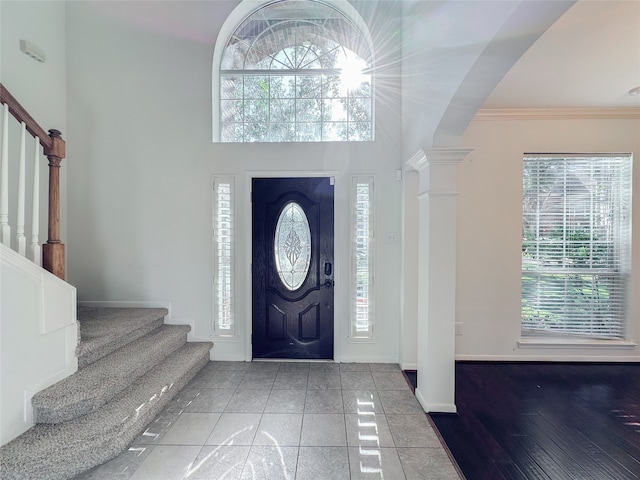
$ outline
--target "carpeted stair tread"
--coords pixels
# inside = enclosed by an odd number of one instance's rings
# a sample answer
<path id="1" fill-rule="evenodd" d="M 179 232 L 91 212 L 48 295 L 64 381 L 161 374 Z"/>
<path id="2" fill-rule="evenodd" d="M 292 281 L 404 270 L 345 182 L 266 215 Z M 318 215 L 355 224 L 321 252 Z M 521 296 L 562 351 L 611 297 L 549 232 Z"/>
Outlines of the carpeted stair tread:
<path id="1" fill-rule="evenodd" d="M 60 424 L 38 424 L 0 449 L 0 470 L 3 480 L 43 480 L 68 479 L 118 455 L 136 438 L 166 405 L 207 363 L 212 344 L 207 342 L 185 344 L 101 408 L 91 413 Z"/>
<path id="2" fill-rule="evenodd" d="M 76 349 L 79 369 L 116 350 L 130 342 L 139 338 L 164 324 L 164 316 L 168 314 L 168 310 L 164 308 L 109 308 L 77 307 L 77 316 L 80 327 L 81 340 Z"/>
<path id="3" fill-rule="evenodd" d="M 37 393 L 32 400 L 35 423 L 59 423 L 88 413 L 103 405 L 120 392 L 186 342 L 190 326 L 186 325 L 164 325 L 141 338 L 80 369 L 74 374 L 55 384 Z"/>

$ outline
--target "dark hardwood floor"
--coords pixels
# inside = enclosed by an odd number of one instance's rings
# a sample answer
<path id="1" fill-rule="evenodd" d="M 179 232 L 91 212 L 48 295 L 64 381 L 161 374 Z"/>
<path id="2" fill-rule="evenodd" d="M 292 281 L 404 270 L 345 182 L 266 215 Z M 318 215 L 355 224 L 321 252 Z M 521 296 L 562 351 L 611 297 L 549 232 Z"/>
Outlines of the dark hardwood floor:
<path id="1" fill-rule="evenodd" d="M 457 415 L 438 414 L 430 415 L 467 480 L 562 479 L 587 479 L 606 480 L 640 479 L 640 364 L 528 363 L 489 363 L 461 362 L 456 364 L 456 393 Z"/>

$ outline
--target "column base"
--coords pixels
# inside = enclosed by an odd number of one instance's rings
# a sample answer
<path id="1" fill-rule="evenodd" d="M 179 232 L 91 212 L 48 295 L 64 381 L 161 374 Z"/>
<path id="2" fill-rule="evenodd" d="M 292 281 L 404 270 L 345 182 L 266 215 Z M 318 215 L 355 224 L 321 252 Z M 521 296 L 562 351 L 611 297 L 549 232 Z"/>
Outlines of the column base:
<path id="1" fill-rule="evenodd" d="M 427 402 L 419 388 L 416 388 L 415 395 L 418 401 L 423 409 L 426 413 L 446 413 L 457 414 L 457 408 L 455 404 L 436 404 Z"/>

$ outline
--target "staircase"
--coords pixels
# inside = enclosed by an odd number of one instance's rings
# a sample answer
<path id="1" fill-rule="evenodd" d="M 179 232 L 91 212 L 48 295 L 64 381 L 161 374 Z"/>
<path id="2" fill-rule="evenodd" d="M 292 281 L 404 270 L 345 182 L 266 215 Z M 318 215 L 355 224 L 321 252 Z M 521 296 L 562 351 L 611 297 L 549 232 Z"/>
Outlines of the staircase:
<path id="1" fill-rule="evenodd" d="M 21 479 L 38 480 L 69 479 L 120 454 L 147 426 L 182 387 L 186 385 L 209 360 L 210 342 L 186 343 L 189 326 L 163 324 L 167 309 L 131 308 L 79 308 L 77 313 L 81 339 L 77 349 L 79 369 L 76 373 L 38 393 L 32 399 L 35 426 L 0 449 L 0 475 L 2 479 Z"/>

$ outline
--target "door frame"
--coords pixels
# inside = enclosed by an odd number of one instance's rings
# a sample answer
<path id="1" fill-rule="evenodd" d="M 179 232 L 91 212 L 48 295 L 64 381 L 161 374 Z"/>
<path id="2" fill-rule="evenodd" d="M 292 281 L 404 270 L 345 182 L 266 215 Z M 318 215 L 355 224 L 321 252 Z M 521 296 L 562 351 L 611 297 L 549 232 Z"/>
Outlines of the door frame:
<path id="1" fill-rule="evenodd" d="M 252 184 L 253 178 L 285 178 L 308 177 L 332 177 L 334 181 L 334 279 L 337 285 L 343 285 L 343 279 L 348 278 L 348 263 L 349 248 L 346 252 L 339 246 L 344 243 L 336 240 L 346 238 L 345 226 L 349 225 L 348 192 L 343 192 L 343 188 L 348 188 L 339 172 L 334 170 L 322 171 L 268 170 L 270 171 L 247 171 L 245 175 L 245 199 L 244 212 L 248 213 L 245 219 L 245 258 L 249 259 L 246 265 L 246 281 L 244 298 L 247 312 L 246 318 L 245 361 L 252 361 L 252 345 L 253 321 L 252 317 L 253 303 L 252 280 L 252 242 L 253 238 L 252 223 L 253 211 L 251 199 Z M 344 319 L 350 316 L 344 314 L 342 305 L 348 305 L 349 289 L 337 288 L 334 292 L 334 310 L 333 323 L 334 339 L 333 343 L 334 351 L 334 362 L 339 363 L 341 358 L 340 334 L 344 328 Z"/>

